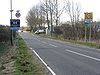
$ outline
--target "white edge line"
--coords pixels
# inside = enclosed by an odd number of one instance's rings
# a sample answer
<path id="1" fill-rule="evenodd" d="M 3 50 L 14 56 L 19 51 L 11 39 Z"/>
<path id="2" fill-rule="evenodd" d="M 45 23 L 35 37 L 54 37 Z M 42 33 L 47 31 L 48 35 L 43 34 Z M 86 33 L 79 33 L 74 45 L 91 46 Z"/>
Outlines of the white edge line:
<path id="1" fill-rule="evenodd" d="M 38 54 L 36 51 L 31 48 L 30 48 L 41 61 L 52 74 L 52 75 L 56 75 L 56 73 L 48 66 Z"/>
<path id="2" fill-rule="evenodd" d="M 66 51 L 72 53 L 85 57 L 95 60 L 100 62 L 100 59 L 93 57 L 83 54 L 73 51 L 66 49 Z"/>

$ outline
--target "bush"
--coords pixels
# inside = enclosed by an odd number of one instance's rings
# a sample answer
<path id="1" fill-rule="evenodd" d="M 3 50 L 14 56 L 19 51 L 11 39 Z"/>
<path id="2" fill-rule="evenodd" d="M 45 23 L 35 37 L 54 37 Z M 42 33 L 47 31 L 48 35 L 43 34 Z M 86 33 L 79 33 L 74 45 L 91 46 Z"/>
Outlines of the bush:
<path id="1" fill-rule="evenodd" d="M 0 26 L 0 42 L 6 42 L 10 40 L 10 30 L 8 26 Z"/>
<path id="2" fill-rule="evenodd" d="M 54 33 L 58 35 L 64 34 L 63 33 L 60 28 L 62 26 L 57 26 L 59 27 L 54 27 Z"/>

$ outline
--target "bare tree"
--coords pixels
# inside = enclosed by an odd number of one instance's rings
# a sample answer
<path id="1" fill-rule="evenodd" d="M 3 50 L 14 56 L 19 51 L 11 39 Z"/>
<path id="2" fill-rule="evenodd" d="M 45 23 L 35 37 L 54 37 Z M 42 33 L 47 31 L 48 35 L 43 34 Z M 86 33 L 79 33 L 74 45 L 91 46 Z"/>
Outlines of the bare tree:
<path id="1" fill-rule="evenodd" d="M 30 28 L 32 32 L 33 28 L 36 28 L 36 21 L 35 23 L 36 18 L 35 14 L 33 10 L 30 10 L 27 15 L 26 18 L 27 24 Z"/>
<path id="2" fill-rule="evenodd" d="M 81 8 L 79 4 L 77 3 L 71 2 L 68 0 L 67 0 L 65 6 L 65 10 L 66 10 L 68 15 L 69 15 L 72 25 L 75 25 L 78 21 L 79 23 L 79 18 L 81 10 Z"/>
<path id="3" fill-rule="evenodd" d="M 33 29 L 34 31 L 38 28 L 36 27 L 41 28 L 43 24 L 44 22 L 45 24 L 45 19 L 43 15 L 44 15 L 44 14 L 40 8 L 42 6 L 35 6 L 31 9 L 30 10 L 27 15 L 26 18 L 27 23 L 30 27 L 32 31 Z"/>
<path id="4" fill-rule="evenodd" d="M 54 1 L 56 0 L 44 0 L 43 5 L 44 3 L 44 10 L 46 13 L 47 22 L 48 26 L 48 30 L 50 27 L 51 35 L 52 37 L 53 29 L 53 18 L 55 6 L 55 2 Z M 49 24 L 50 21 L 50 26 Z"/>
<path id="5" fill-rule="evenodd" d="M 76 3 L 72 2 L 71 2 L 68 0 L 67 2 L 66 0 L 65 9 L 66 10 L 68 15 L 69 15 L 72 27 L 72 36 L 74 40 L 76 36 L 77 38 L 79 35 L 78 31 L 79 33 L 79 27 L 81 27 L 77 25 L 79 25 L 79 18 L 81 10 L 80 6 Z M 74 34 L 77 33 L 77 35 Z"/>
<path id="6" fill-rule="evenodd" d="M 45 25 L 45 15 L 46 15 L 44 11 L 42 10 L 44 9 L 43 6 L 45 5 L 41 4 L 40 3 L 40 8 L 39 12 L 40 22 L 41 26 Z"/>
<path id="7" fill-rule="evenodd" d="M 62 5 L 61 6 L 59 6 L 60 5 L 59 0 L 55 0 L 55 22 L 56 22 L 56 26 L 58 26 L 60 24 L 58 23 L 59 22 L 59 19 L 62 13 L 63 13 L 65 6 Z M 62 7 L 61 7 L 62 6 Z"/>
<path id="8" fill-rule="evenodd" d="M 51 29 L 51 37 L 52 35 L 54 26 L 53 28 L 53 24 L 54 25 L 58 26 L 59 22 L 58 24 L 60 16 L 63 12 L 64 10 L 64 6 L 63 8 L 59 8 L 59 3 L 58 2 L 60 1 L 56 0 L 44 0 L 43 4 L 44 6 L 44 10 L 46 13 L 46 17 L 48 28 L 49 29 Z M 49 24 L 50 24 L 50 25 L 49 26 Z"/>
<path id="9" fill-rule="evenodd" d="M 43 12 L 44 11 L 45 12 L 46 22 L 48 26 L 48 29 L 50 29 L 49 21 L 50 23 L 49 16 L 49 9 L 48 4 L 48 0 L 44 0 L 42 3 L 42 1 L 40 2 L 44 5 L 41 6 Z"/>

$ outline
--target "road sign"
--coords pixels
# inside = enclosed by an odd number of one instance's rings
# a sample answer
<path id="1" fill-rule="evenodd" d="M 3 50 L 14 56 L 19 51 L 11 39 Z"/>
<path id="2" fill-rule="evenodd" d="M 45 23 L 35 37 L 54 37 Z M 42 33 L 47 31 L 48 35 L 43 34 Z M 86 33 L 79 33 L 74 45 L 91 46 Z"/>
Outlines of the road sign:
<path id="1" fill-rule="evenodd" d="M 18 19 L 21 15 L 18 11 L 15 15 Z"/>
<path id="2" fill-rule="evenodd" d="M 92 21 L 93 17 L 93 13 L 91 12 L 87 12 L 83 14 L 85 14 L 85 19 L 91 19 Z"/>
<path id="3" fill-rule="evenodd" d="M 84 23 L 86 25 L 90 24 L 89 23 L 89 21 L 85 20 Z"/>
<path id="4" fill-rule="evenodd" d="M 10 19 L 10 26 L 11 24 L 10 29 L 13 30 L 18 30 L 20 27 L 20 19 Z"/>
<path id="5" fill-rule="evenodd" d="M 90 25 L 92 25 L 93 21 L 90 19 L 85 19 L 84 22 L 85 26 Z"/>

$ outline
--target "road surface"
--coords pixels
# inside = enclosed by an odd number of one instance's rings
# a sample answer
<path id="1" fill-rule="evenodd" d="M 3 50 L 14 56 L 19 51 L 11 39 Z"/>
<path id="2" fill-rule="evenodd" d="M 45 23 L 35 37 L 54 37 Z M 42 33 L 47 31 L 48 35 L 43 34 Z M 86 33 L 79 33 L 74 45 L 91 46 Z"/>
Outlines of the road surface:
<path id="1" fill-rule="evenodd" d="M 59 41 L 52 40 L 48 39 L 45 39 L 39 36 L 30 34 L 31 33 L 24 32 L 20 33 L 20 34 L 26 42 L 28 46 L 29 47 L 34 50 L 35 50 L 36 53 L 40 56 L 43 61 L 43 62 L 47 63 L 47 64 L 49 67 L 52 73 L 55 73 L 52 75 L 100 75 L 100 51 L 99 49 L 91 48 L 83 46 L 71 44 L 70 43 L 66 43 Z"/>

